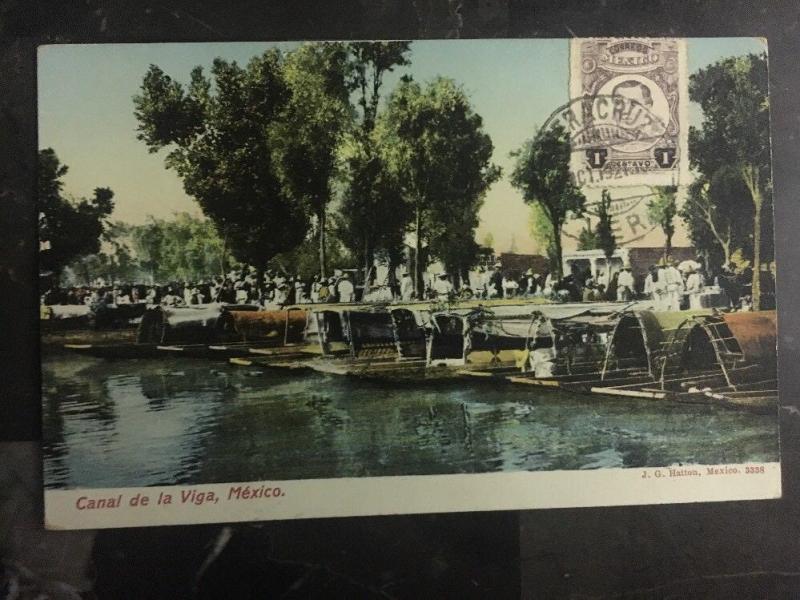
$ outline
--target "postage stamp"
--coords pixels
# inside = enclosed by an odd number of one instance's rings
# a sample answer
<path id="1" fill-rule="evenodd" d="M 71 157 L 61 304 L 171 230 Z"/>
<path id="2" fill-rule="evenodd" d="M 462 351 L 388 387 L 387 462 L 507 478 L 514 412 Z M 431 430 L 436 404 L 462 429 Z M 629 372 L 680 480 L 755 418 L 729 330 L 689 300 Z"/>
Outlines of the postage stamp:
<path id="1" fill-rule="evenodd" d="M 570 104 L 565 118 L 574 120 L 570 125 L 572 144 L 571 168 L 580 185 L 591 187 L 616 187 L 640 185 L 679 185 L 686 180 L 688 173 L 687 149 L 688 133 L 688 84 L 685 42 L 679 39 L 657 38 L 584 38 L 571 40 L 570 50 Z"/>

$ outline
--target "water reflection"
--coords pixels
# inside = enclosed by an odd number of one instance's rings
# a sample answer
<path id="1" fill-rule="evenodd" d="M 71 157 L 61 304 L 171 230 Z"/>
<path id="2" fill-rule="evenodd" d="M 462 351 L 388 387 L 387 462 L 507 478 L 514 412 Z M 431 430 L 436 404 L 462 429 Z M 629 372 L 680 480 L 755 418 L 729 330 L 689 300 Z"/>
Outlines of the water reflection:
<path id="1" fill-rule="evenodd" d="M 322 375 L 258 370 L 184 359 L 109 361 L 62 355 L 44 358 L 43 370 L 45 480 L 48 487 L 102 487 L 278 479 L 410 475 L 525 470 L 586 469 L 777 460 L 777 418 L 773 415 L 756 415 L 717 408 L 631 400 L 610 400 L 531 390 L 524 386 L 501 386 L 462 382 L 438 387 L 393 387 Z"/>

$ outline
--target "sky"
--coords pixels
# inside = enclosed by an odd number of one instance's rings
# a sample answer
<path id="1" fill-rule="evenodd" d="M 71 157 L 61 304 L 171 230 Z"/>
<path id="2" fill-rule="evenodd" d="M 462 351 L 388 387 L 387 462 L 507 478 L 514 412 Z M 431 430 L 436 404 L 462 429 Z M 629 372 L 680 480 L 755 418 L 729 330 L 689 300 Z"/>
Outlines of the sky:
<path id="1" fill-rule="evenodd" d="M 52 147 L 69 170 L 64 179 L 66 194 L 76 197 L 89 197 L 95 187 L 110 187 L 115 193 L 115 208 L 112 219 L 141 224 L 149 214 L 161 219 L 183 211 L 201 215 L 196 202 L 184 193 L 179 176 L 164 167 L 165 150 L 151 155 L 143 142 L 137 140 L 132 100 L 149 65 L 156 64 L 176 80 L 187 83 L 191 69 L 198 64 L 208 69 L 216 56 L 241 63 L 271 47 L 293 49 L 293 43 L 215 43 L 52 45 L 39 47 L 38 74 L 39 148 Z M 452 78 L 464 87 L 494 144 L 493 162 L 503 168 L 503 177 L 489 189 L 480 215 L 481 223 L 475 236 L 479 242 L 491 232 L 496 251 L 508 251 L 513 243 L 519 252 L 539 251 L 529 232 L 529 209 L 507 179 L 514 163 L 508 154 L 522 145 L 557 107 L 568 101 L 569 43 L 567 39 L 413 41 L 411 48 L 411 64 L 385 77 L 384 95 L 388 94 L 401 75 L 409 74 L 422 83 L 440 75 Z M 764 41 L 754 38 L 691 38 L 688 43 L 689 74 L 724 57 L 764 51 Z M 698 126 L 702 117 L 699 107 L 690 105 L 690 123 Z"/>

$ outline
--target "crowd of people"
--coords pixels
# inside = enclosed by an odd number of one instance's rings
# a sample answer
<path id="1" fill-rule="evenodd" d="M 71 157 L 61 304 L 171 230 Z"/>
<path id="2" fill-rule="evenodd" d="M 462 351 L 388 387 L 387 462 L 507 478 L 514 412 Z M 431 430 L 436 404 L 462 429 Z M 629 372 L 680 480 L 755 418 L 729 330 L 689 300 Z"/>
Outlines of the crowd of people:
<path id="1" fill-rule="evenodd" d="M 444 272 L 434 274 L 424 273 L 421 294 L 416 293 L 411 272 L 405 271 L 392 281 L 371 281 L 366 290 L 356 285 L 355 272 L 337 270 L 332 277 L 315 276 L 305 279 L 267 270 L 260 277 L 255 269 L 246 267 L 212 279 L 193 282 L 174 282 L 166 285 L 114 284 L 98 281 L 92 286 L 78 286 L 65 289 L 53 285 L 41 298 L 43 305 L 88 305 L 94 307 L 145 303 L 176 307 L 217 303 L 274 307 L 310 303 L 363 302 L 382 303 L 418 300 L 524 298 L 543 298 L 557 302 L 626 301 L 649 299 L 654 301 L 658 310 L 677 310 L 700 307 L 700 297 L 711 289 L 725 297 L 725 303 L 738 308 L 749 301 L 747 272 L 736 273 L 731 265 L 725 265 L 716 274 L 709 274 L 700 260 L 679 262 L 664 260 L 650 268 L 645 276 L 635 276 L 627 263 L 609 277 L 604 269 L 593 272 L 573 264 L 570 272 L 560 278 L 549 272 L 539 273 L 530 268 L 518 275 L 503 269 L 500 263 L 471 272 L 467 277 L 454 278 Z"/>
<path id="2" fill-rule="evenodd" d="M 355 302 L 355 289 L 350 273 L 338 271 L 334 276 L 327 278 L 316 276 L 306 281 L 268 270 L 260 280 L 255 269 L 245 268 L 212 279 L 195 282 L 173 282 L 165 285 L 127 284 L 108 284 L 101 280 L 90 286 L 77 286 L 64 289 L 54 285 L 42 297 L 42 304 L 97 305 L 157 304 L 174 307 L 218 303 L 242 305 L 280 306 L 307 303 Z"/>

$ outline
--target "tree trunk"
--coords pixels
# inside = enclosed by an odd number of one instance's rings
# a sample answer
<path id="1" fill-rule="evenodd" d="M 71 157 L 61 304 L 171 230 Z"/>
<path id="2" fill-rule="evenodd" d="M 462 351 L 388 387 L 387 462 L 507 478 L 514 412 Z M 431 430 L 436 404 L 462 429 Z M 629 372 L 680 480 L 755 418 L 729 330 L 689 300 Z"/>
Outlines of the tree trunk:
<path id="1" fill-rule="evenodd" d="M 220 265 L 221 275 L 224 279 L 226 274 L 225 271 L 226 260 L 227 246 L 227 228 L 225 228 L 223 232 L 222 245 L 220 256 Z"/>
<path id="2" fill-rule="evenodd" d="M 724 258 L 724 264 L 729 265 L 731 261 L 731 251 L 730 247 L 731 243 L 729 241 L 720 245 L 722 245 L 723 254 Z"/>
<path id="3" fill-rule="evenodd" d="M 326 277 L 326 249 L 325 245 L 326 240 L 325 237 L 326 215 L 324 206 L 318 215 L 318 225 L 319 229 L 318 233 L 319 241 L 319 272 L 321 277 Z"/>
<path id="4" fill-rule="evenodd" d="M 665 238 L 664 257 L 665 261 L 670 257 L 672 248 L 672 244 L 671 242 L 672 238 L 672 234 L 666 234 Z"/>
<path id="5" fill-rule="evenodd" d="M 553 223 L 554 236 L 553 241 L 556 258 L 555 272 L 557 281 L 561 280 L 563 276 L 562 265 L 562 250 L 561 227 L 555 223 Z"/>
<path id="6" fill-rule="evenodd" d="M 754 210 L 753 237 L 753 247 L 752 284 L 751 293 L 753 310 L 760 310 L 761 298 L 760 299 L 761 289 L 760 283 L 761 267 L 761 213 L 763 202 L 763 196 L 760 187 L 760 183 L 757 168 L 751 165 L 745 165 L 742 171 L 743 179 L 751 194 Z"/>
<path id="7" fill-rule="evenodd" d="M 421 253 L 421 211 L 418 204 L 415 210 L 415 230 L 416 238 L 415 245 L 414 268 L 414 289 L 417 299 L 421 299 L 423 290 L 420 267 Z"/>
<path id="8" fill-rule="evenodd" d="M 365 237 L 364 244 L 364 283 L 363 296 L 370 292 L 370 270 L 372 266 L 372 258 L 371 253 L 369 247 L 369 242 L 366 235 Z"/>
<path id="9" fill-rule="evenodd" d="M 461 277 L 460 270 L 454 268 L 451 275 L 452 279 L 451 282 L 453 286 L 453 289 L 457 291 L 460 290 L 461 284 Z"/>
<path id="10" fill-rule="evenodd" d="M 752 296 L 753 310 L 757 311 L 760 310 L 761 300 L 761 287 L 760 283 L 761 275 L 761 214 L 763 199 L 760 190 L 756 190 L 753 195 L 754 209 L 753 262 L 752 285 Z"/>

